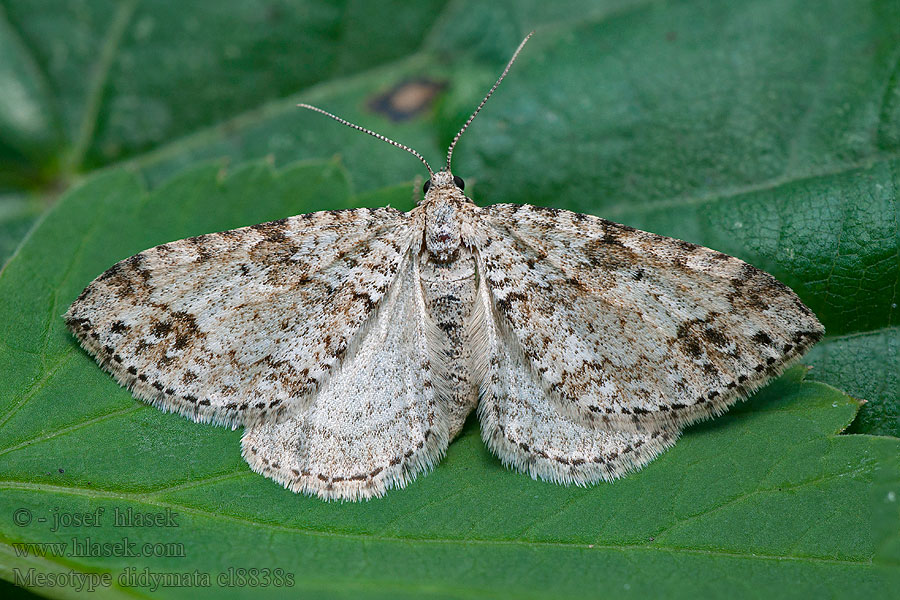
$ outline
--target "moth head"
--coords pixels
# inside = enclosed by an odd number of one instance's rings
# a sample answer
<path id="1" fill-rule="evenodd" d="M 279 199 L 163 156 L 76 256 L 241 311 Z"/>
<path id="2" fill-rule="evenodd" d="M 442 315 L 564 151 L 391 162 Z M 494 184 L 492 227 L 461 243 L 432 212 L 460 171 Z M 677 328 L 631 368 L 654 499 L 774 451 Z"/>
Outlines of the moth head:
<path id="1" fill-rule="evenodd" d="M 427 195 L 430 189 L 450 188 L 457 187 L 460 191 L 464 191 L 465 183 L 463 179 L 454 175 L 449 170 L 443 170 L 432 175 L 430 179 L 425 182 L 423 186 L 423 194 Z"/>

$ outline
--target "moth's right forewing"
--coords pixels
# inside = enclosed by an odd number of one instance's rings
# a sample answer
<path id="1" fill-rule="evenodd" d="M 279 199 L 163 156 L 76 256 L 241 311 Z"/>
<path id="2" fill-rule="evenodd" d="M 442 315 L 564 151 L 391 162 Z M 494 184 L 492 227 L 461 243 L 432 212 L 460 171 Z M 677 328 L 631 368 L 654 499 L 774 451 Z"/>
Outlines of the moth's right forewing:
<path id="1" fill-rule="evenodd" d="M 659 426 L 677 427 L 720 412 L 780 372 L 821 337 L 824 328 L 794 293 L 773 277 L 736 258 L 686 242 L 641 231 L 588 215 L 525 205 L 494 205 L 479 210 L 475 240 L 480 268 L 496 313 L 542 386 L 562 412 L 585 423 L 640 431 Z"/>
<path id="2" fill-rule="evenodd" d="M 92 282 L 69 308 L 66 323 L 84 347 L 121 383 L 141 399 L 194 420 L 235 426 L 277 420 L 304 405 L 315 391 L 327 381 L 353 346 L 394 280 L 411 243 L 413 228 L 407 215 L 390 208 L 319 212 L 244 228 L 185 239 L 152 248 L 120 262 Z"/>

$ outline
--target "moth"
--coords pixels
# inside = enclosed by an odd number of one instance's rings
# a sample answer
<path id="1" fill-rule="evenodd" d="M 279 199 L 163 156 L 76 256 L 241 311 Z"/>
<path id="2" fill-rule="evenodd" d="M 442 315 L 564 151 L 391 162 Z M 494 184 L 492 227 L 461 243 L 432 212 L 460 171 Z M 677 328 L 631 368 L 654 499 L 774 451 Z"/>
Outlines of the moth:
<path id="1" fill-rule="evenodd" d="M 65 315 L 68 327 L 99 364 L 139 399 L 197 421 L 244 428 L 241 452 L 251 468 L 293 490 L 329 499 L 363 500 L 404 485 L 437 463 L 476 406 L 484 442 L 504 464 L 539 479 L 584 486 L 637 470 L 675 442 L 684 426 L 719 414 L 784 370 L 823 335 L 823 326 L 793 292 L 772 276 L 736 258 L 694 244 L 641 231 L 594 216 L 538 206 L 507 204 L 480 207 L 464 194 L 464 181 L 450 172 L 453 147 L 508 72 L 530 34 L 449 147 L 445 168 L 435 173 L 419 152 L 315 107 L 303 105 L 414 154 L 430 173 L 421 202 L 407 214 L 388 207 L 319 212 L 163 244 L 117 263 L 86 287 Z"/>

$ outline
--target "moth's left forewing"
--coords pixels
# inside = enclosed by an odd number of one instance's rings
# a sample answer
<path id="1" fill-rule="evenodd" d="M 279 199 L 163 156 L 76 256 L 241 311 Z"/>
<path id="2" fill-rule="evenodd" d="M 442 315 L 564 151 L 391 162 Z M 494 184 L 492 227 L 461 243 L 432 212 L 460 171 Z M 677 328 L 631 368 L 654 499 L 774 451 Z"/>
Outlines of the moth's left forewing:
<path id="1" fill-rule="evenodd" d="M 305 407 L 332 375 L 341 369 L 342 360 L 360 342 L 387 289 L 392 285 L 415 237 L 407 215 L 395 209 L 361 209 L 326 211 L 175 241 L 152 248 L 117 263 L 85 288 L 66 313 L 67 325 L 85 349 L 123 385 L 144 401 L 195 420 L 237 426 L 277 420 Z"/>
<path id="2" fill-rule="evenodd" d="M 585 423 L 641 430 L 651 426 L 680 426 L 720 412 L 780 372 L 821 337 L 824 330 L 814 315 L 787 286 L 760 270 L 736 258 L 683 241 L 644 232 L 595 217 L 567 211 L 523 205 L 500 204 L 478 210 L 475 240 L 481 274 L 501 324 L 515 341 L 541 385 L 562 412 Z"/>

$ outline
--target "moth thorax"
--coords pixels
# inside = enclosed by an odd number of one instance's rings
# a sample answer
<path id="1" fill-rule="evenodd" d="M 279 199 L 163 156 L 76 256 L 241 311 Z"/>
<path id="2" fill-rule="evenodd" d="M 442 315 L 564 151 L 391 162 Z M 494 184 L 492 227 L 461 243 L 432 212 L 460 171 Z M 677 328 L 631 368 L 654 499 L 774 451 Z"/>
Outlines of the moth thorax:
<path id="1" fill-rule="evenodd" d="M 425 222 L 425 244 L 428 251 L 436 260 L 444 262 L 451 260 L 455 255 L 461 243 L 461 216 L 458 203 L 451 201 L 443 201 L 430 202 L 426 207 Z"/>

